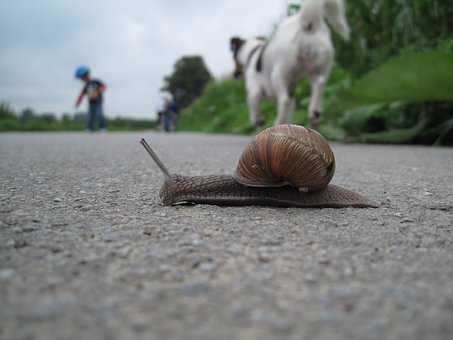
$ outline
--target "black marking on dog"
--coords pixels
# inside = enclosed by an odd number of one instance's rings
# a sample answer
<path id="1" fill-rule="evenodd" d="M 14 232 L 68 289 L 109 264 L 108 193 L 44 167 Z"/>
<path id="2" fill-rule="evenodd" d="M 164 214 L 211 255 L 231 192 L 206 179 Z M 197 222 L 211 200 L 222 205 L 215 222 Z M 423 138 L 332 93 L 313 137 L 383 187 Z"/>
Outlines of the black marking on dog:
<path id="1" fill-rule="evenodd" d="M 263 46 L 263 47 L 260 52 L 260 54 L 257 61 L 256 67 L 256 71 L 259 73 L 261 73 L 263 69 L 263 65 L 264 53 L 268 44 L 266 42 Z"/>
<path id="2" fill-rule="evenodd" d="M 259 45 L 257 46 L 253 49 L 252 50 L 249 55 L 246 62 L 245 68 L 248 68 L 249 65 L 253 56 L 259 49 L 263 47 L 263 45 Z"/>
<path id="3" fill-rule="evenodd" d="M 256 39 L 262 41 L 266 43 L 268 40 L 268 38 L 262 36 L 259 36 L 255 37 Z"/>

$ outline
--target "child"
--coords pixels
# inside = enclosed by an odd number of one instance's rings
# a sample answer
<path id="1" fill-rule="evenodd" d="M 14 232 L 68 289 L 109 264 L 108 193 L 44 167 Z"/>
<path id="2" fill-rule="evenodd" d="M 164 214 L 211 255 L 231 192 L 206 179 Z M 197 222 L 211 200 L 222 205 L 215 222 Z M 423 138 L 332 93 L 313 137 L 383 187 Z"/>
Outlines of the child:
<path id="1" fill-rule="evenodd" d="M 96 120 L 99 121 L 99 125 L 100 131 L 106 131 L 106 121 L 103 112 L 103 94 L 106 89 L 106 85 L 98 79 L 92 79 L 90 76 L 90 72 L 89 68 L 85 66 L 81 66 L 76 69 L 75 73 L 75 77 L 83 81 L 85 84 L 76 102 L 75 107 L 79 107 L 85 95 L 88 97 L 89 104 L 89 108 L 87 116 L 87 130 L 93 132 L 95 131 L 95 124 Z"/>

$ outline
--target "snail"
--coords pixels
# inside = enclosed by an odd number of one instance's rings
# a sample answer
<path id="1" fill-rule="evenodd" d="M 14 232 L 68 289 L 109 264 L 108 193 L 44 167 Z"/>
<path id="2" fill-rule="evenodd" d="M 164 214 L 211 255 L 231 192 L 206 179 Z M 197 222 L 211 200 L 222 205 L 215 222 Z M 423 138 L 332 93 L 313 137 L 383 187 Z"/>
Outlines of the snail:
<path id="1" fill-rule="evenodd" d="M 360 208 L 371 207 L 378 207 L 378 204 L 357 193 L 329 183 L 335 172 L 335 157 L 327 141 L 317 131 L 297 125 L 277 125 L 260 133 L 247 145 L 240 158 L 234 175 L 184 176 L 170 173 L 155 153 L 143 138 L 140 142 L 156 163 L 165 176 L 165 181 L 160 191 L 160 197 L 163 205 L 172 205 L 188 203 L 237 206 L 256 205 L 288 207 L 304 207 L 331 208 L 354 207 Z"/>

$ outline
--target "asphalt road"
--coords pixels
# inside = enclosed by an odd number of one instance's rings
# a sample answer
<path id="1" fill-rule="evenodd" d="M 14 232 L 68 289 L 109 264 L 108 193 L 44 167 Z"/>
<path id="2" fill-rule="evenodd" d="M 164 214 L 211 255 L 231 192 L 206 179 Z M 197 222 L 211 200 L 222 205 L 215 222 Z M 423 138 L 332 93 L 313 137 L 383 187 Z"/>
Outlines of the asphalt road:
<path id="1" fill-rule="evenodd" d="M 185 134 L 0 134 L 0 339 L 229 339 L 440 339 L 453 339 L 453 148 L 333 144 L 338 168 L 332 182 L 357 191 L 383 204 L 379 209 L 302 209 L 290 208 L 193 206 L 164 207 L 159 204 L 158 193 L 162 180 L 160 173 L 139 144 L 140 137 L 146 137 L 172 171 L 191 175 L 232 173 L 242 148 L 248 142 L 246 137 Z"/>

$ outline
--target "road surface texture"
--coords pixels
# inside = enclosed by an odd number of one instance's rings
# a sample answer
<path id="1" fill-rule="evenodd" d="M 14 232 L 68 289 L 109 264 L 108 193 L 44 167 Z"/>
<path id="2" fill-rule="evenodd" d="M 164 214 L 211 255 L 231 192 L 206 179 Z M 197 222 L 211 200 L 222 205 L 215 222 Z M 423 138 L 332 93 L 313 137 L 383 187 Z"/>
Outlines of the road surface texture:
<path id="1" fill-rule="evenodd" d="M 167 135 L 148 132 L 139 134 L 1 134 L 0 142 L 0 339 L 137 339 L 141 340 L 192 339 L 367 339 L 453 339 L 453 149 L 403 146 L 348 145 L 333 144 L 338 166 L 332 182 L 357 191 L 382 204 L 379 209 L 305 209 L 289 208 L 194 206 L 162 207 L 157 196 L 163 177 L 138 142 L 143 135 L 173 172 L 195 175 L 232 173 L 247 137 L 182 134 Z"/>

